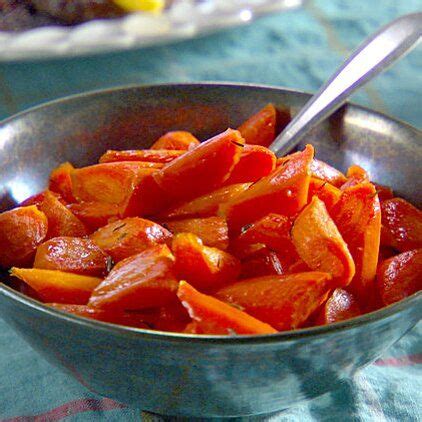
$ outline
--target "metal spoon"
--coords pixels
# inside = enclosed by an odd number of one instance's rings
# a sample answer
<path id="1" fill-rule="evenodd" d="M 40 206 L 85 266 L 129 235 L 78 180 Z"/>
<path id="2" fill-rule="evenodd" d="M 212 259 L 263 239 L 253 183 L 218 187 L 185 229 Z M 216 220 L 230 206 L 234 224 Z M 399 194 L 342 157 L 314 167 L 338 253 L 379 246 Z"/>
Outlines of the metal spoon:
<path id="1" fill-rule="evenodd" d="M 294 148 L 309 131 L 339 108 L 353 92 L 384 70 L 416 46 L 422 35 L 422 13 L 415 13 L 403 16 L 393 21 L 365 40 L 334 74 L 305 105 L 270 146 L 270 149 L 280 156 L 284 155 Z"/>

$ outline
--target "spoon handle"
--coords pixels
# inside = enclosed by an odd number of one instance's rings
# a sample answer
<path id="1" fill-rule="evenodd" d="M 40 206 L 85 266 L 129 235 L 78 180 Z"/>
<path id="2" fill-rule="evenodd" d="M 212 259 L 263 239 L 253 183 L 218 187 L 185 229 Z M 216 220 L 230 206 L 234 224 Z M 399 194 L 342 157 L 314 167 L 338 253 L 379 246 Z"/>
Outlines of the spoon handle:
<path id="1" fill-rule="evenodd" d="M 280 156 L 285 155 L 298 144 L 301 139 L 315 126 L 339 108 L 353 92 L 384 70 L 409 51 L 415 46 L 422 36 L 422 13 L 416 13 L 403 16 L 383 27 L 376 33 L 365 40 L 334 74 L 305 105 L 270 146 L 271 150 Z"/>

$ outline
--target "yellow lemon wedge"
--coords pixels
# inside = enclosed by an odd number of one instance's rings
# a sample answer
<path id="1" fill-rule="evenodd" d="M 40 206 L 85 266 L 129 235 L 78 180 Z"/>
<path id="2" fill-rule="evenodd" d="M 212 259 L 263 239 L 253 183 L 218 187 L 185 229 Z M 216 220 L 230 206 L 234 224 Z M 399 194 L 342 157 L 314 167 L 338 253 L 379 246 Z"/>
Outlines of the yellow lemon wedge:
<path id="1" fill-rule="evenodd" d="M 148 12 L 158 13 L 162 11 L 165 5 L 165 0 L 112 0 L 116 5 L 129 12 L 143 11 Z"/>

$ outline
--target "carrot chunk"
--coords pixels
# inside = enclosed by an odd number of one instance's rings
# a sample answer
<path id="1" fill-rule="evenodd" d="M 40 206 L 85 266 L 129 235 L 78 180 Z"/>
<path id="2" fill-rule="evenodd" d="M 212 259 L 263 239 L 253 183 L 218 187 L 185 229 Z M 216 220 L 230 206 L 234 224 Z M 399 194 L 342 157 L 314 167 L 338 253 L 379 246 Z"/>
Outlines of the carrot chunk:
<path id="1" fill-rule="evenodd" d="M 321 272 L 309 272 L 287 275 L 269 276 L 239 281 L 222 288 L 214 295 L 219 299 L 239 307 L 249 314 L 269 324 L 280 331 L 299 328 L 308 318 L 323 302 L 332 287 L 330 274 Z"/>
<path id="2" fill-rule="evenodd" d="M 47 238 L 62 236 L 82 237 L 88 234 L 88 230 L 80 220 L 68 209 L 59 200 L 54 194 L 49 191 L 45 191 L 43 200 L 39 206 L 39 208 L 46 216 L 48 220 L 48 227 Z"/>
<path id="3" fill-rule="evenodd" d="M 101 202 L 113 204 L 124 204 L 136 185 L 146 176 L 157 170 L 143 167 L 135 162 L 118 162 L 116 163 L 107 163 L 99 164 L 77 169 L 71 175 L 72 179 L 73 193 L 76 198 L 80 201 L 93 202 Z"/>
<path id="4" fill-rule="evenodd" d="M 320 180 L 325 181 L 338 188 L 344 184 L 347 179 L 343 173 L 333 167 L 322 161 L 314 159 L 310 166 L 312 175 L 312 177 Z"/>
<path id="5" fill-rule="evenodd" d="M 102 279 L 95 277 L 70 273 L 54 270 L 39 269 L 37 268 L 26 269 L 13 267 L 10 271 L 11 275 L 21 279 L 37 292 L 38 296 L 45 302 L 49 302 L 73 304 L 86 304 L 93 290 L 101 283 Z"/>
<path id="6" fill-rule="evenodd" d="M 204 289 L 216 288 L 234 280 L 238 276 L 240 269 L 240 263 L 236 258 L 228 253 L 216 248 L 204 246 L 200 238 L 191 233 L 181 233 L 176 235 L 173 240 L 172 247 L 173 252 L 176 258 L 176 272 L 180 279 L 185 279 L 197 288 Z"/>
<path id="7" fill-rule="evenodd" d="M 250 224 L 272 212 L 288 216 L 294 215 L 306 204 L 308 195 L 310 176 L 310 165 L 312 161 L 314 153 L 313 147 L 309 145 L 303 151 L 295 155 L 282 166 L 281 166 L 268 176 L 263 178 L 253 185 L 246 191 L 236 196 L 230 201 L 220 207 L 219 213 L 227 218 L 229 229 L 234 233 L 238 233 L 243 226 Z"/>
<path id="8" fill-rule="evenodd" d="M 382 225 L 382 245 L 386 246 L 390 246 L 402 252 L 413 249 L 422 248 L 422 212 L 405 200 L 398 198 L 387 200 L 381 203 Z"/>
<path id="9" fill-rule="evenodd" d="M 190 217 L 207 217 L 216 215 L 220 204 L 227 202 L 234 198 L 235 196 L 249 188 L 250 183 L 245 183 L 241 184 L 237 184 L 225 186 L 202 196 L 196 198 L 179 206 L 167 211 L 159 215 L 164 219 Z"/>
<path id="10" fill-rule="evenodd" d="M 206 218 L 197 218 L 169 221 L 164 222 L 163 225 L 174 234 L 181 233 L 193 233 L 201 239 L 204 245 L 217 248 L 223 250 L 227 249 L 229 242 L 228 229 L 227 224 L 225 219 L 221 217 L 210 217 Z"/>
<path id="11" fill-rule="evenodd" d="M 348 248 L 339 231 L 328 213 L 324 204 L 321 200 L 314 196 L 310 204 L 306 206 L 295 220 L 292 230 L 292 239 L 298 253 L 303 260 L 312 270 L 330 273 L 338 286 L 347 286 L 351 281 L 355 273 L 355 265 Z"/>
<path id="12" fill-rule="evenodd" d="M 175 299 L 178 283 L 173 273 L 174 258 L 170 251 L 166 245 L 159 245 L 148 249 L 136 255 L 131 256 L 118 263 L 104 280 L 93 292 L 89 301 L 89 305 L 96 308 L 111 310 L 133 310 L 157 307 L 166 305 Z"/>
<path id="13" fill-rule="evenodd" d="M 367 308 L 371 306 L 371 302 L 374 298 L 375 286 L 374 281 L 376 273 L 380 241 L 381 218 L 380 205 L 379 201 L 375 188 L 372 184 L 365 182 L 365 183 L 354 185 L 344 190 L 340 198 L 331 211 L 331 215 L 337 227 L 346 243 L 355 263 L 356 270 L 355 275 L 349 287 L 349 289 L 357 298 L 362 305 L 366 303 Z"/>
<path id="14" fill-rule="evenodd" d="M 275 169 L 276 157 L 272 151 L 260 145 L 245 145 L 239 161 L 235 166 L 230 176 L 226 182 L 226 184 L 231 184 L 255 182 L 271 173 Z"/>
<path id="15" fill-rule="evenodd" d="M 49 240 L 38 246 L 34 262 L 34 268 L 54 270 L 98 277 L 102 277 L 107 274 L 110 263 L 109 258 L 92 240 L 74 237 L 57 237 Z"/>
<path id="16" fill-rule="evenodd" d="M 324 325 L 341 321 L 356 317 L 362 314 L 362 312 L 356 298 L 349 292 L 341 288 L 336 288 L 322 308 L 316 320 L 316 325 Z"/>
<path id="17" fill-rule="evenodd" d="M 149 149 L 147 150 L 129 150 L 121 151 L 109 150 L 104 154 L 100 158 L 99 163 L 120 162 L 130 162 L 128 161 L 144 162 L 161 163 L 163 164 L 168 163 L 179 157 L 185 153 L 185 151 L 175 150 L 155 150 Z"/>
<path id="18" fill-rule="evenodd" d="M 239 278 L 244 279 L 257 277 L 269 275 L 279 275 L 284 274 L 285 270 L 281 261 L 277 253 L 265 247 L 258 250 L 242 260 L 241 263 L 241 270 Z"/>
<path id="19" fill-rule="evenodd" d="M 267 324 L 258 320 L 244 312 L 217 299 L 199 292 L 186 282 L 181 280 L 177 293 L 179 299 L 183 305 L 188 311 L 190 316 L 198 325 L 204 334 L 269 334 L 278 332 L 274 328 Z"/>
<path id="20" fill-rule="evenodd" d="M 247 144 L 261 145 L 267 147 L 272 143 L 275 138 L 277 112 L 273 104 L 269 104 L 252 116 L 239 126 L 238 130 L 241 133 Z"/>
<path id="21" fill-rule="evenodd" d="M 120 209 L 117 204 L 109 204 L 101 202 L 82 202 L 78 203 L 69 204 L 67 207 L 77 218 L 83 222 L 86 227 L 90 229 L 91 232 L 94 231 L 108 223 L 110 219 L 119 217 Z"/>
<path id="22" fill-rule="evenodd" d="M 62 164 L 53 170 L 50 175 L 49 182 L 49 190 L 53 192 L 57 193 L 68 203 L 77 202 L 72 192 L 72 188 L 71 173 L 75 170 L 71 163 L 67 162 Z"/>
<path id="23" fill-rule="evenodd" d="M 341 195 L 341 190 L 332 185 L 328 182 L 312 177 L 311 178 L 309 187 L 308 202 L 310 202 L 313 196 L 317 196 L 319 199 L 323 201 L 328 211 L 330 211 L 334 205 L 339 199 Z"/>
<path id="24" fill-rule="evenodd" d="M 200 144 L 200 142 L 194 135 L 189 132 L 185 131 L 172 131 L 168 132 L 159 138 L 151 147 L 152 150 L 180 150 L 185 151 L 193 148 Z"/>
<path id="25" fill-rule="evenodd" d="M 168 230 L 158 224 L 148 220 L 136 217 L 115 221 L 99 229 L 90 236 L 91 240 L 99 246 L 104 251 L 112 257 L 114 262 L 118 262 L 128 257 L 139 253 L 151 247 L 171 241 L 172 235 Z"/>
<path id="26" fill-rule="evenodd" d="M 48 224 L 46 215 L 42 212 L 38 210 L 36 206 L 19 207 L 0 214 L 0 246 L 1 250 L 0 257 L 0 267 L 8 268 L 15 265 L 24 266 L 31 265 L 33 259 L 38 245 L 42 243 L 46 237 L 48 229 Z"/>
<path id="27" fill-rule="evenodd" d="M 422 249 L 416 249 L 399 254 L 384 261 L 379 267 L 377 273 L 377 285 L 383 304 L 388 305 L 401 300 L 421 290 L 422 290 Z"/>

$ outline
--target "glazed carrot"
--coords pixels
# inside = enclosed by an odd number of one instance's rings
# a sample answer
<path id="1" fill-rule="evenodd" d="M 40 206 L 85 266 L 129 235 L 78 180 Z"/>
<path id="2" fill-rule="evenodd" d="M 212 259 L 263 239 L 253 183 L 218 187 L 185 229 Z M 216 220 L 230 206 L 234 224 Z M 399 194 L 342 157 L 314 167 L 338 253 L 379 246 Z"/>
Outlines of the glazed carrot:
<path id="1" fill-rule="evenodd" d="M 100 158 L 99 163 L 118 162 L 132 161 L 143 162 L 162 163 L 164 164 L 170 162 L 179 157 L 185 153 L 185 151 L 175 150 L 154 150 L 151 149 L 147 150 L 131 150 L 121 151 L 109 150 L 104 154 Z"/>
<path id="2" fill-rule="evenodd" d="M 31 265 L 37 246 L 43 242 L 46 237 L 48 228 L 47 216 L 42 212 L 38 210 L 36 206 L 19 207 L 0 214 L 0 267 L 8 268 L 14 265 L 24 266 Z"/>
<path id="3" fill-rule="evenodd" d="M 174 234 L 181 233 L 193 233 L 201 239 L 204 245 L 217 248 L 223 250 L 227 249 L 229 243 L 228 230 L 227 224 L 225 219 L 221 217 L 210 217 L 206 218 L 196 218 L 179 220 L 167 221 L 161 224 Z"/>
<path id="4" fill-rule="evenodd" d="M 241 261 L 241 269 L 239 279 L 244 279 L 257 277 L 271 275 L 282 275 L 285 271 L 280 258 L 277 253 L 265 247 L 256 251 Z"/>
<path id="5" fill-rule="evenodd" d="M 381 216 L 379 200 L 374 186 L 367 182 L 352 186 L 344 190 L 340 198 L 331 211 L 331 215 L 341 234 L 346 243 L 355 263 L 356 270 L 355 275 L 349 287 L 351 292 L 355 294 L 361 304 L 365 303 L 369 307 L 374 294 L 375 288 L 374 282 L 376 271 L 380 241 Z"/>
<path id="6" fill-rule="evenodd" d="M 328 182 L 312 177 L 311 178 L 309 188 L 308 198 L 308 202 L 310 202 L 313 196 L 317 196 L 321 200 L 323 201 L 328 211 L 330 211 L 334 205 L 339 199 L 341 195 L 341 190 L 332 185 Z"/>
<path id="7" fill-rule="evenodd" d="M 168 164 L 164 168 L 153 175 L 154 179 L 162 190 L 169 196 L 178 201 L 188 200 L 212 191 L 221 186 L 228 178 L 232 170 L 239 160 L 243 149 L 244 141 L 238 131 L 228 129 L 228 130 L 204 142 L 194 149 L 187 152 L 182 156 Z"/>
<path id="8" fill-rule="evenodd" d="M 239 160 L 244 142 L 238 131 L 228 129 L 228 130 L 204 142 L 194 149 L 187 152 L 173 161 L 167 164 L 160 170 L 141 181 L 136 187 L 125 205 L 123 213 L 124 216 L 146 216 L 153 215 L 175 204 L 184 202 L 219 188 L 228 178 L 235 165 Z"/>
<path id="9" fill-rule="evenodd" d="M 118 262 L 128 257 L 139 253 L 151 247 L 171 241 L 172 235 L 168 230 L 158 224 L 148 220 L 136 217 L 114 221 L 100 228 L 90 236 L 91 240 L 96 244 L 104 251 L 112 257 L 114 262 Z"/>
<path id="10" fill-rule="evenodd" d="M 48 227 L 47 238 L 62 236 L 67 236 L 82 237 L 88 234 L 88 230 L 80 220 L 69 210 L 59 200 L 56 196 L 49 191 L 45 191 L 43 200 L 39 206 L 39 209 L 46 215 L 48 222 Z"/>
<path id="11" fill-rule="evenodd" d="M 333 167 L 322 161 L 314 159 L 311 165 L 311 169 L 312 177 L 325 181 L 338 188 L 344 184 L 347 179 L 343 173 Z"/>
<path id="12" fill-rule="evenodd" d="M 34 268 L 54 270 L 92 276 L 101 277 L 105 276 L 109 271 L 108 267 L 111 262 L 109 257 L 93 242 L 90 239 L 73 237 L 56 237 L 45 242 L 38 246 L 34 262 Z"/>
<path id="13" fill-rule="evenodd" d="M 113 218 L 118 218 L 120 211 L 119 204 L 109 204 L 101 202 L 81 202 L 67 205 L 67 207 L 78 219 L 82 221 L 87 228 L 92 232 L 105 225 Z"/>
<path id="14" fill-rule="evenodd" d="M 172 247 L 173 252 L 176 258 L 176 273 L 180 279 L 185 279 L 197 288 L 202 289 L 210 289 L 219 287 L 234 280 L 238 276 L 240 269 L 240 263 L 236 258 L 228 253 L 216 248 L 204 246 L 200 238 L 191 233 L 182 233 L 175 235 L 173 240 Z"/>
<path id="15" fill-rule="evenodd" d="M 245 121 L 238 129 L 247 144 L 261 145 L 267 147 L 270 145 L 275 138 L 276 124 L 277 113 L 275 107 L 271 104 L 269 104 Z"/>
<path id="16" fill-rule="evenodd" d="M 49 182 L 49 190 L 57 193 L 68 203 L 76 202 L 76 200 L 72 192 L 72 188 L 71 173 L 75 170 L 71 163 L 65 162 L 53 170 L 50 175 Z"/>
<path id="17" fill-rule="evenodd" d="M 377 285 L 382 301 L 384 305 L 389 305 L 405 298 L 421 290 L 422 290 L 422 249 L 417 249 L 405 252 L 390 258 L 385 261 L 379 266 L 377 274 Z"/>
<path id="18" fill-rule="evenodd" d="M 154 168 L 146 168 L 136 162 L 118 162 L 114 163 L 103 163 L 74 170 L 71 175 L 74 196 L 80 201 L 93 202 L 103 202 L 113 204 L 124 204 L 136 185 L 146 176 L 154 172 Z"/>
<path id="19" fill-rule="evenodd" d="M 394 197 L 394 194 L 392 189 L 391 187 L 375 183 L 372 184 L 375 186 L 379 199 L 381 202 L 384 201 L 395 198 Z"/>
<path id="20" fill-rule="evenodd" d="M 356 317 L 362 314 L 362 312 L 356 298 L 349 292 L 340 288 L 336 288 L 322 308 L 316 320 L 316 325 L 324 325 L 345 320 Z"/>
<path id="21" fill-rule="evenodd" d="M 239 161 L 235 166 L 228 179 L 225 183 L 229 185 L 231 184 L 242 183 L 255 182 L 271 173 L 275 169 L 276 157 L 269 149 L 259 145 L 245 145 Z"/>
<path id="22" fill-rule="evenodd" d="M 173 272 L 174 258 L 166 245 L 157 245 L 138 254 L 129 257 L 118 263 L 104 280 L 93 291 L 88 304 L 93 307 L 108 310 L 134 310 L 157 307 L 167 305 L 175 299 L 178 283 Z"/>
<path id="23" fill-rule="evenodd" d="M 189 132 L 185 131 L 172 131 L 168 132 L 159 138 L 150 148 L 153 150 L 180 150 L 185 151 L 193 148 L 200 144 L 200 141 L 193 135 Z"/>
<path id="24" fill-rule="evenodd" d="M 345 190 L 350 187 L 367 182 L 371 181 L 370 180 L 368 173 L 361 167 L 357 165 L 354 165 L 350 166 L 347 172 L 347 180 L 340 188 L 341 190 Z"/>
<path id="25" fill-rule="evenodd" d="M 239 233 L 242 227 L 255 221 L 272 212 L 288 216 L 295 215 L 306 203 L 308 195 L 310 176 L 310 165 L 313 159 L 314 151 L 313 147 L 308 145 L 304 151 L 292 155 L 291 159 L 283 165 L 278 167 L 273 173 L 254 184 L 247 190 L 220 207 L 219 213 L 227 218 L 229 229 L 234 233 Z"/>
<path id="26" fill-rule="evenodd" d="M 177 293 L 178 298 L 188 311 L 191 317 L 199 326 L 204 333 L 221 334 L 269 334 L 278 332 L 274 328 L 267 324 L 258 320 L 251 316 L 213 297 L 201 293 L 194 289 L 191 285 L 181 280 Z"/>
<path id="27" fill-rule="evenodd" d="M 51 302 L 71 304 L 86 304 L 93 290 L 102 282 L 101 278 L 69 273 L 55 270 L 50 270 L 34 268 L 28 269 L 13 267 L 10 271 L 11 275 L 22 280 L 35 290 L 41 299 L 46 302 Z"/>
<path id="28" fill-rule="evenodd" d="M 325 301 L 326 297 L 332 286 L 331 278 L 329 274 L 321 272 L 308 272 L 297 274 L 261 277 L 235 282 L 217 291 L 215 295 L 218 299 L 225 301 L 239 307 L 249 314 L 269 324 L 280 331 L 299 328 L 317 308 Z"/>
<path id="29" fill-rule="evenodd" d="M 242 184 L 237 184 L 225 186 L 202 196 L 198 197 L 175 208 L 169 210 L 160 215 L 160 218 L 168 219 L 188 217 L 207 217 L 216 215 L 220 204 L 227 202 L 234 198 L 238 194 L 247 190 L 251 183 L 244 183 Z"/>
<path id="30" fill-rule="evenodd" d="M 390 246 L 402 252 L 422 247 L 422 212 L 405 200 L 398 198 L 387 200 L 381 203 L 382 225 L 382 245 L 386 246 Z"/>
<path id="31" fill-rule="evenodd" d="M 232 240 L 231 245 L 231 249 L 234 254 L 240 258 L 244 258 L 260 249 L 264 246 L 276 252 L 280 261 L 284 272 L 292 264 L 299 259 L 296 249 L 291 239 L 291 232 L 293 221 L 291 218 L 279 214 L 271 213 L 249 226 L 244 227 L 240 235 Z"/>
<path id="32" fill-rule="evenodd" d="M 352 257 L 346 244 L 333 221 L 329 215 L 323 202 L 315 196 L 314 196 L 310 204 L 306 206 L 295 220 L 292 230 L 292 240 L 299 255 L 308 266 L 313 270 L 326 272 L 332 275 L 334 283 L 333 285 L 342 286 L 347 286 L 351 281 L 355 273 L 355 266 Z"/>

